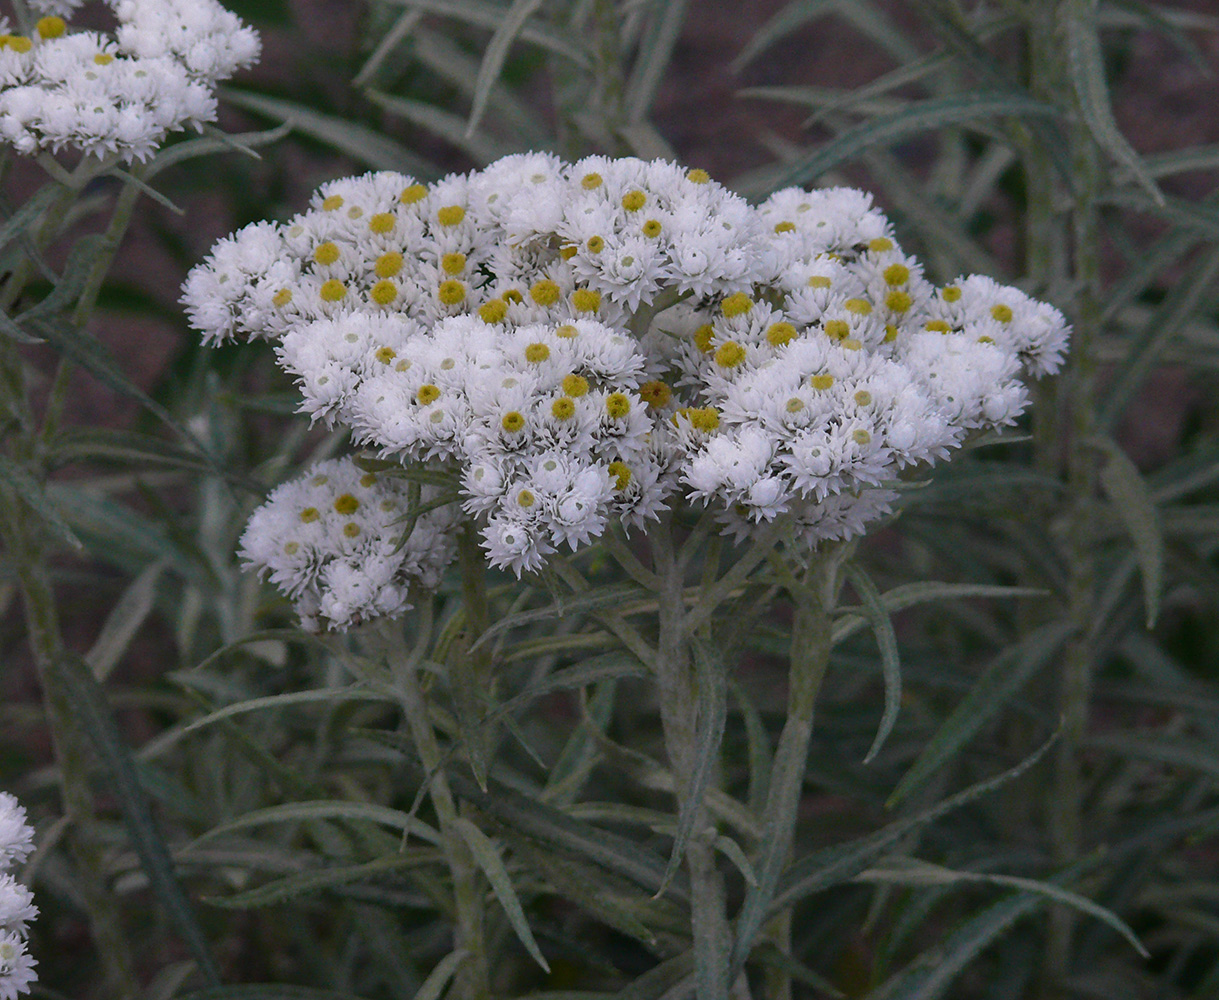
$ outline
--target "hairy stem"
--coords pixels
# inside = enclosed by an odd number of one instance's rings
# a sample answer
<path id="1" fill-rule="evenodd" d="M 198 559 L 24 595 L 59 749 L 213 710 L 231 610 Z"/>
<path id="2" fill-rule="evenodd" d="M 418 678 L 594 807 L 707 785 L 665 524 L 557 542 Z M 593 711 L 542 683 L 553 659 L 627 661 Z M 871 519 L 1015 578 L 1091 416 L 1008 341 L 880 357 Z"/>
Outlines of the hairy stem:
<path id="1" fill-rule="evenodd" d="M 456 974 L 453 996 L 462 1000 L 488 1000 L 491 996 L 489 960 L 485 938 L 483 892 L 477 867 L 469 848 L 457 827 L 458 809 L 444 771 L 445 755 L 439 744 L 430 718 L 427 700 L 419 681 L 419 668 L 432 633 L 432 601 L 430 595 L 419 595 L 418 635 L 415 647 L 407 652 L 400 628 L 387 623 L 384 630 L 389 641 L 389 664 L 393 673 L 400 702 L 429 783 L 429 793 L 437 814 L 445 856 L 453 883 L 457 923 L 455 949 L 465 950 L 467 956 Z"/>

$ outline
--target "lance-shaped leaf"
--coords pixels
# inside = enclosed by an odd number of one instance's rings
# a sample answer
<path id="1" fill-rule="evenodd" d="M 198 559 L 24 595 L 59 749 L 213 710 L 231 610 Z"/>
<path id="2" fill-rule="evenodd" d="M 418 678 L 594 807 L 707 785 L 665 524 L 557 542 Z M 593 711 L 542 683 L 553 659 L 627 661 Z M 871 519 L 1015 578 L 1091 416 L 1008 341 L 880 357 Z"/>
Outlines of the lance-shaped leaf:
<path id="1" fill-rule="evenodd" d="M 856 566 L 849 566 L 846 572 L 863 603 L 863 608 L 875 634 L 881 655 L 881 666 L 885 687 L 885 705 L 877 735 L 863 762 L 869 763 L 881 749 L 895 725 L 900 705 L 902 683 L 899 654 L 896 639 L 888 611 L 878 590 L 867 575 Z"/>

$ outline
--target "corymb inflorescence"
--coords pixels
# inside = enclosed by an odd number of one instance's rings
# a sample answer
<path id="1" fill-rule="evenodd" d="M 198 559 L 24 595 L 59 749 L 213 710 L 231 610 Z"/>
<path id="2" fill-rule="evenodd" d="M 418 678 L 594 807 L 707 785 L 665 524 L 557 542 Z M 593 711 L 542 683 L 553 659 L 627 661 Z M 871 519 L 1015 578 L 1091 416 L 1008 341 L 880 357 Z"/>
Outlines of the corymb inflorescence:
<path id="1" fill-rule="evenodd" d="M 388 171 L 331 182 L 318 191 L 309 210 L 283 224 L 258 222 L 223 240 L 187 278 L 184 299 L 192 321 L 210 343 L 241 337 L 272 340 L 281 365 L 296 378 L 311 417 L 350 429 L 354 442 L 400 470 L 423 470 L 456 484 L 449 515 L 434 503 L 418 518 L 419 493 L 388 485 L 405 518 L 359 522 L 359 535 L 345 537 L 328 491 L 312 499 L 314 472 L 277 492 L 251 522 L 243 542 L 245 557 L 294 598 L 310 623 L 337 627 L 404 608 L 406 579 L 426 585 L 436 568 L 401 556 L 414 547 L 442 562 L 453 546 L 438 541 L 473 520 L 491 564 L 517 572 L 538 570 L 560 548 L 578 549 L 615 523 L 634 528 L 681 504 L 708 506 L 732 536 L 745 540 L 776 520 L 793 551 L 857 534 L 892 509 L 895 481 L 906 467 L 940 462 L 971 433 L 1012 424 L 1029 403 L 1022 377 L 1056 372 L 1066 347 L 1069 327 L 1058 310 L 980 275 L 936 287 L 896 242 L 891 224 L 865 193 L 850 189 L 782 190 L 755 208 L 706 176 L 667 162 L 591 157 L 571 165 L 547 154 L 522 154 L 427 185 Z M 403 522 L 426 536 L 423 545 L 401 538 Z M 318 511 L 317 528 L 302 523 L 298 508 Z"/>
<path id="2" fill-rule="evenodd" d="M 126 162 L 147 160 L 171 132 L 216 120 L 215 84 L 257 60 L 261 45 L 257 34 L 214 0 L 106 0 L 118 23 L 113 35 L 75 27 L 67 19 L 81 4 L 81 0 L 42 0 L 33 4 L 42 15 L 27 34 L 16 33 L 7 18 L 0 17 L 0 139 L 24 154 L 71 149 L 100 158 L 113 157 Z"/>
<path id="3" fill-rule="evenodd" d="M 33 849 L 33 830 L 27 820 L 25 810 L 11 794 L 0 791 L 0 1000 L 11 1000 L 27 992 L 36 979 L 35 961 L 28 951 L 28 926 L 38 913 L 31 891 L 17 879 L 12 870 L 26 861 Z"/>

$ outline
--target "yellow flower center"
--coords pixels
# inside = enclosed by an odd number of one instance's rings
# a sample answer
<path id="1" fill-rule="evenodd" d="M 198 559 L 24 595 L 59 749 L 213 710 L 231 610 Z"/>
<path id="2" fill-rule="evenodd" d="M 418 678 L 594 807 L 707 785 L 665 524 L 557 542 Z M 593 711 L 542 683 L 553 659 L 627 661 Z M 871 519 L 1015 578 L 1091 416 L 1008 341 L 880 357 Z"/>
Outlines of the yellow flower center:
<path id="1" fill-rule="evenodd" d="M 662 230 L 662 225 L 657 219 L 650 219 L 643 224 L 642 232 L 645 237 L 652 238 L 659 236 Z"/>
<path id="2" fill-rule="evenodd" d="M 746 349 L 741 345 L 735 342 L 728 342 L 721 345 L 714 354 L 714 360 L 717 365 L 728 368 L 734 368 L 740 365 L 746 358 Z"/>
<path id="3" fill-rule="evenodd" d="M 518 494 L 516 498 L 516 502 L 520 507 L 527 508 L 533 506 L 536 501 L 535 495 L 530 491 L 526 489 L 522 489 Z"/>
<path id="4" fill-rule="evenodd" d="M 725 298 L 720 305 L 723 315 L 730 318 L 745 314 L 751 310 L 753 303 L 752 299 L 744 293 L 739 292 Z"/>
<path id="5" fill-rule="evenodd" d="M 369 218 L 369 228 L 372 233 L 381 235 L 392 232 L 395 226 L 396 222 L 395 216 L 390 213 L 376 213 Z"/>
<path id="6" fill-rule="evenodd" d="M 581 177 L 581 185 L 584 190 L 594 190 L 602 184 L 603 180 L 601 175 L 595 172 L 591 172 Z"/>
<path id="7" fill-rule="evenodd" d="M 61 37 L 66 32 L 66 23 L 63 18 L 56 16 L 47 16 L 40 19 L 36 24 L 36 29 L 39 35 L 44 39 L 52 39 Z"/>
<path id="8" fill-rule="evenodd" d="M 849 324 L 844 320 L 836 319 L 826 321 L 824 325 L 824 332 L 832 339 L 841 341 L 848 337 L 850 332 Z"/>
<path id="9" fill-rule="evenodd" d="M 862 349 L 862 342 L 855 338 L 847 338 L 841 342 L 842 348 L 852 351 L 858 351 Z"/>
<path id="10" fill-rule="evenodd" d="M 578 312 L 596 312 L 599 308 L 601 301 L 601 294 L 598 290 L 584 288 L 576 290 L 571 297 L 573 308 Z"/>
<path id="11" fill-rule="evenodd" d="M 19 53 L 26 53 L 32 50 L 33 44 L 31 39 L 25 36 L 19 35 L 9 36 L 6 43 L 8 47 Z"/>
<path id="12" fill-rule="evenodd" d="M 353 514 L 360 506 L 359 501 L 356 497 L 350 494 L 342 494 L 335 500 L 333 505 L 335 510 L 339 513 L 345 515 Z"/>
<path id="13" fill-rule="evenodd" d="M 550 348 L 545 343 L 538 342 L 528 345 L 525 349 L 525 358 L 527 362 L 534 364 L 539 364 L 549 359 L 550 355 Z"/>
<path id="14" fill-rule="evenodd" d="M 603 250 L 604 246 L 604 240 L 600 235 L 595 235 L 587 239 L 586 246 L 590 253 L 597 254 Z"/>
<path id="15" fill-rule="evenodd" d="M 312 523 L 317 521 L 320 517 L 320 512 L 314 507 L 305 507 L 299 514 L 300 520 L 305 523 Z"/>
<path id="16" fill-rule="evenodd" d="M 523 297 L 520 291 L 514 288 L 511 288 L 504 291 L 500 297 L 505 303 L 512 303 L 519 304 L 523 302 Z"/>
<path id="17" fill-rule="evenodd" d="M 625 490 L 631 481 L 632 475 L 630 468 L 624 463 L 620 461 L 615 461 L 610 463 L 607 470 L 611 476 L 615 478 L 614 487 L 615 491 L 621 491 Z"/>
<path id="18" fill-rule="evenodd" d="M 885 297 L 885 304 L 887 308 L 894 312 L 900 313 L 908 310 L 911 306 L 913 301 L 910 295 L 906 291 L 899 289 L 895 289 L 888 292 Z"/>
<path id="19" fill-rule="evenodd" d="M 638 393 L 650 409 L 661 409 L 669 403 L 672 397 L 672 390 L 665 382 L 656 380 L 646 382 L 639 387 Z"/>
<path id="20" fill-rule="evenodd" d="M 956 286 L 948 286 L 942 289 L 941 294 L 943 300 L 950 303 L 954 303 L 960 300 L 963 294 L 961 289 Z"/>
<path id="21" fill-rule="evenodd" d="M 693 337 L 694 343 L 699 350 L 704 353 L 708 353 L 711 349 L 712 340 L 714 335 L 714 330 L 711 324 L 703 324 L 695 330 Z"/>
<path id="22" fill-rule="evenodd" d="M 828 276 L 814 275 L 808 279 L 807 284 L 808 287 L 824 289 L 831 287 L 831 280 Z"/>
<path id="23" fill-rule="evenodd" d="M 346 288 L 341 281 L 330 279 L 322 284 L 319 291 L 320 296 L 324 301 L 331 302 L 337 302 L 342 300 L 346 294 Z"/>
<path id="24" fill-rule="evenodd" d="M 993 306 L 990 311 L 993 318 L 1002 323 L 1007 323 L 1011 321 L 1013 317 L 1013 312 L 1011 308 L 1005 304 L 1000 303 Z"/>
<path id="25" fill-rule="evenodd" d="M 637 211 L 643 207 L 647 200 L 646 195 L 642 190 L 635 189 L 626 193 L 623 197 L 621 203 L 624 209 L 629 212 Z"/>
<path id="26" fill-rule="evenodd" d="M 796 227 L 794 223 L 790 221 L 782 221 L 774 226 L 774 232 L 778 234 L 795 231 Z"/>
<path id="27" fill-rule="evenodd" d="M 507 305 L 502 300 L 494 299 L 481 306 L 478 310 L 478 315 L 485 323 L 494 324 L 501 322 L 505 317 L 507 310 Z"/>
<path id="28" fill-rule="evenodd" d="M 616 392 L 609 395 L 606 399 L 606 410 L 609 416 L 614 419 L 620 419 L 626 416 L 630 412 L 631 406 L 629 398 L 623 393 Z"/>
<path id="29" fill-rule="evenodd" d="M 388 364 L 397 356 L 395 351 L 391 348 L 387 346 L 382 346 L 373 354 L 376 360 L 384 364 Z"/>
<path id="30" fill-rule="evenodd" d="M 865 429 L 860 428 L 852 431 L 851 438 L 857 443 L 861 445 L 865 445 L 871 442 L 872 438 L 870 432 Z"/>
<path id="31" fill-rule="evenodd" d="M 892 343 L 897 339 L 898 333 L 898 327 L 892 324 L 887 324 L 885 327 L 885 333 L 883 339 L 884 343 Z"/>
<path id="32" fill-rule="evenodd" d="M 696 184 L 704 184 L 710 182 L 710 176 L 708 172 L 700 168 L 693 168 L 686 175 L 688 180 Z"/>
<path id="33" fill-rule="evenodd" d="M 950 332 L 950 326 L 946 321 L 940 320 L 930 320 L 925 323 L 925 329 L 928 331 L 946 333 Z"/>
<path id="34" fill-rule="evenodd" d="M 374 269 L 379 278 L 388 278 L 396 276 L 401 270 L 404 262 L 403 255 L 396 251 L 390 251 L 378 257 L 375 262 Z"/>
<path id="35" fill-rule="evenodd" d="M 853 313 L 863 316 L 869 315 L 873 309 L 872 304 L 866 300 L 858 298 L 850 298 L 844 304 L 844 308 Z"/>
<path id="36" fill-rule="evenodd" d="M 570 244 L 560 247 L 560 257 L 564 260 L 571 260 L 578 252 L 578 247 L 575 245 Z"/>
<path id="37" fill-rule="evenodd" d="M 566 396 L 562 396 L 552 402 L 551 411 L 552 415 L 557 419 L 563 421 L 571 418 L 575 412 L 575 401 L 570 397 Z"/>
<path id="38" fill-rule="evenodd" d="M 589 390 L 589 383 L 585 377 L 575 374 L 569 374 L 562 379 L 561 386 L 565 394 L 571 397 L 581 397 L 587 394 Z"/>
<path id="39" fill-rule="evenodd" d="M 93 56 L 93 63 L 101 66 L 108 65 L 114 62 L 114 56 L 108 53 L 99 53 Z"/>
<path id="40" fill-rule="evenodd" d="M 416 397 L 418 402 L 422 405 L 428 405 L 438 399 L 441 394 L 441 390 L 433 384 L 424 384 L 417 390 Z"/>
<path id="41" fill-rule="evenodd" d="M 821 391 L 828 390 L 834 385 L 835 379 L 831 374 L 825 373 L 811 376 L 808 382 L 812 388 Z"/>
<path id="42" fill-rule="evenodd" d="M 280 289 L 274 296 L 272 300 L 273 305 L 280 308 L 284 307 L 292 301 L 293 294 L 290 288 L 285 287 Z"/>
<path id="43" fill-rule="evenodd" d="M 344 203 L 344 198 L 340 195 L 336 195 L 327 196 L 322 202 L 321 206 L 323 210 L 328 212 L 338 210 Z"/>
<path id="44" fill-rule="evenodd" d="M 555 329 L 555 335 L 563 339 L 572 339 L 578 336 L 579 331 L 576 326 L 569 324 L 562 324 Z"/>
<path id="45" fill-rule="evenodd" d="M 870 404 L 873 398 L 870 392 L 863 390 L 858 390 L 853 397 L 857 404 L 861 406 L 866 406 Z"/>
<path id="46" fill-rule="evenodd" d="M 465 297 L 465 286 L 459 281 L 455 279 L 450 279 L 441 283 L 437 292 L 438 298 L 444 305 L 451 306 L 461 303 Z"/>
<path id="47" fill-rule="evenodd" d="M 441 226 L 450 227 L 459 225 L 465 217 L 465 210 L 462 206 L 456 205 L 441 207 L 437 213 L 437 221 Z"/>
<path id="48" fill-rule="evenodd" d="M 885 281 L 888 285 L 895 286 L 904 284 L 909 280 L 910 272 L 908 267 L 899 263 L 893 263 L 883 270 L 882 275 Z"/>
<path id="49" fill-rule="evenodd" d="M 782 346 L 790 342 L 796 335 L 797 331 L 793 324 L 786 322 L 779 322 L 772 325 L 767 331 L 766 336 L 767 342 L 773 346 Z"/>
<path id="50" fill-rule="evenodd" d="M 361 532 L 361 528 L 356 522 L 347 522 L 342 529 L 345 537 L 350 538 L 356 538 Z"/>
<path id="51" fill-rule="evenodd" d="M 377 282 L 371 287 L 370 296 L 374 303 L 384 306 L 392 303 L 397 298 L 397 288 L 393 281 L 385 279 Z"/>
<path id="52" fill-rule="evenodd" d="M 517 433 L 525 426 L 525 419 L 522 414 L 517 411 L 510 411 L 503 416 L 501 423 L 502 429 L 509 433 Z"/>
<path id="53" fill-rule="evenodd" d="M 531 299 L 540 306 L 547 307 L 557 302 L 561 294 L 559 286 L 553 281 L 549 279 L 542 279 L 532 285 L 529 291 Z"/>
<path id="54" fill-rule="evenodd" d="M 805 407 L 804 401 L 798 397 L 792 397 L 785 403 L 785 410 L 790 414 L 794 414 L 802 411 Z"/>
<path id="55" fill-rule="evenodd" d="M 870 240 L 867 248 L 873 252 L 880 253 L 890 251 L 894 249 L 894 245 L 893 241 L 885 237 L 881 237 Z"/>
<path id="56" fill-rule="evenodd" d="M 332 242 L 324 242 L 315 249 L 313 256 L 315 261 L 321 265 L 329 265 L 334 263 L 340 258 L 340 251 L 337 245 Z"/>
<path id="57" fill-rule="evenodd" d="M 416 183 L 405 188 L 401 193 L 399 197 L 400 202 L 404 204 L 415 204 L 427 196 L 427 190 L 424 185 Z"/>
<path id="58" fill-rule="evenodd" d="M 464 270 L 467 260 L 466 255 L 458 252 L 444 254 L 441 259 L 441 268 L 446 274 L 453 275 L 458 275 Z"/>

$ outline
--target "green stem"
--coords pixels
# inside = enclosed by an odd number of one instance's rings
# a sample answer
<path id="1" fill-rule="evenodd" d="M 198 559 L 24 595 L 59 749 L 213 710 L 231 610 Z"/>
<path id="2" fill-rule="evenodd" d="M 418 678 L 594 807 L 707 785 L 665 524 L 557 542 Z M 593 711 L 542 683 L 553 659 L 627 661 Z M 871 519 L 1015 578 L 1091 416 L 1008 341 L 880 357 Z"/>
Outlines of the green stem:
<path id="1" fill-rule="evenodd" d="M 716 831 L 702 801 L 686 801 L 688 785 L 698 763 L 698 699 L 689 641 L 691 636 L 685 604 L 683 573 L 674 553 L 671 522 L 667 517 L 647 534 L 653 550 L 653 563 L 658 578 L 658 646 L 656 660 L 662 724 L 667 753 L 673 772 L 674 789 L 681 812 L 692 808 L 695 813 L 685 859 L 691 882 L 692 929 L 695 945 L 697 1000 L 720 1000 L 727 995 L 729 937 L 723 879 L 716 865 L 714 844 Z"/>
<path id="2" fill-rule="evenodd" d="M 455 949 L 465 950 L 467 956 L 456 974 L 453 996 L 462 1000 L 491 1000 L 490 973 L 484 926 L 484 897 L 477 866 L 465 841 L 457 827 L 458 809 L 444 771 L 445 755 L 439 744 L 430 717 L 427 700 L 419 681 L 419 668 L 432 635 L 433 613 L 431 596 L 421 594 L 417 596 L 418 609 L 416 646 L 408 652 L 405 648 L 401 629 L 388 622 L 383 629 L 389 645 L 389 664 L 393 673 L 401 705 L 426 774 L 429 793 L 437 814 L 446 859 L 454 885 L 454 898 L 457 921 Z"/>

